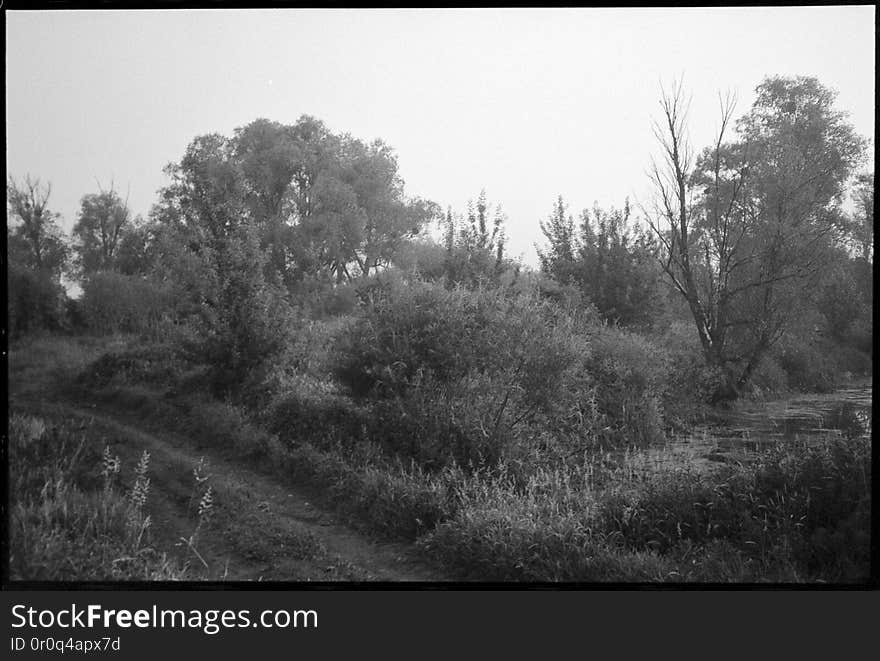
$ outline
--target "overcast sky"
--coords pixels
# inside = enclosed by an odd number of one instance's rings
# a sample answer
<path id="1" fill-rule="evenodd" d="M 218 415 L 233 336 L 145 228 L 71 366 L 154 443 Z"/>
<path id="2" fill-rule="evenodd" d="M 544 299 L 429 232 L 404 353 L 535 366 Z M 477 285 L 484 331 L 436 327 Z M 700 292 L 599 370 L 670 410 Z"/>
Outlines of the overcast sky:
<path id="1" fill-rule="evenodd" d="M 650 191 L 645 173 L 655 148 L 650 121 L 657 116 L 660 85 L 681 76 L 693 95 L 691 133 L 695 146 L 708 144 L 716 126 L 719 89 L 738 93 L 740 115 L 751 105 L 755 88 L 766 74 L 812 75 L 839 92 L 838 107 L 848 111 L 857 131 L 874 140 L 874 6 L 809 8 L 330 11 L 326 10 L 71 11 L 6 13 L 7 171 L 20 178 L 27 173 L 52 182 L 51 208 L 61 213 L 66 231 L 74 223 L 80 197 L 113 180 L 136 213 L 146 214 L 165 180 L 161 167 L 180 158 L 194 136 L 211 132 L 227 134 L 260 116 L 290 124 L 303 114 L 315 115 L 335 131 L 366 139 L 381 138 L 396 150 L 407 191 L 459 210 L 484 187 L 491 202 L 500 202 L 509 216 L 510 251 L 534 262 L 533 243 L 541 238 L 537 222 L 548 215 L 557 195 L 562 194 L 575 214 L 586 205 L 622 206 L 625 197 L 644 200 Z"/>

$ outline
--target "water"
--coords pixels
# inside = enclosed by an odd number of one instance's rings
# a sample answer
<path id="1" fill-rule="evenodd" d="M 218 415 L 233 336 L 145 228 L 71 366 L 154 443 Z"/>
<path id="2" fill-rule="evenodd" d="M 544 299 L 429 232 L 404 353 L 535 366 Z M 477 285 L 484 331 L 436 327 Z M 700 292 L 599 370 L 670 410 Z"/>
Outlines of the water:
<path id="1" fill-rule="evenodd" d="M 686 455 L 698 464 L 702 464 L 740 459 L 744 455 L 772 444 L 832 437 L 870 437 L 872 432 L 872 384 L 868 383 L 851 386 L 825 395 L 798 396 L 792 399 L 769 402 L 763 405 L 745 406 L 741 409 L 716 413 L 708 423 L 698 426 L 685 436 L 672 439 L 663 451 L 672 455 Z"/>

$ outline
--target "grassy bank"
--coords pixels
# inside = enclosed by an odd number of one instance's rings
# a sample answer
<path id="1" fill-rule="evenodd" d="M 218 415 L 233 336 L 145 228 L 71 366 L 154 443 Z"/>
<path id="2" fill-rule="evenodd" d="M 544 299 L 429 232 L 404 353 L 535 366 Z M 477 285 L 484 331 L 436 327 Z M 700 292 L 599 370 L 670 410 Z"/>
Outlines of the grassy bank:
<path id="1" fill-rule="evenodd" d="M 849 582 L 866 580 L 870 567 L 871 449 L 869 440 L 829 437 L 820 443 L 782 445 L 754 456 L 747 464 L 723 464 L 711 471 L 697 470 L 682 459 L 658 462 L 642 448 L 611 452 L 596 445 L 574 455 L 514 453 L 488 464 L 422 463 L 381 434 L 389 426 L 388 409 L 350 398 L 317 369 L 295 372 L 296 378 L 274 376 L 275 387 L 251 406 L 213 399 L 197 365 L 181 364 L 178 356 L 160 347 L 116 348 L 87 364 L 70 382 L 70 393 L 185 435 L 197 444 L 311 487 L 316 497 L 360 528 L 378 536 L 414 542 L 423 553 L 459 576 L 483 580 L 634 582 Z M 53 510 L 35 497 L 45 492 L 49 502 L 62 502 L 51 484 L 68 484 L 71 467 L 48 456 L 30 456 L 24 433 L 13 450 L 33 466 L 58 465 L 57 472 L 16 487 L 24 494 L 15 523 L 21 533 L 21 555 L 39 546 L 48 550 L 55 519 L 50 515 L 41 523 L 36 513 Z M 92 540 L 99 533 L 85 525 L 86 514 L 102 507 L 116 524 L 102 523 L 100 538 L 118 540 L 99 557 L 113 567 L 112 556 L 129 557 L 125 494 L 102 490 L 93 473 L 93 495 L 80 497 L 83 517 L 63 520 L 82 540 Z M 152 552 L 135 556 L 153 560 L 119 569 L 131 577 L 174 572 L 160 554 Z M 108 506 L 94 500 L 97 493 L 113 496 Z M 44 348 L 34 360 L 38 361 L 52 353 Z M 97 455 L 84 462 L 97 467 Z"/>
<path id="2" fill-rule="evenodd" d="M 106 444 L 100 451 L 101 440 L 95 430 L 73 418 L 44 418 L 13 410 L 9 419 L 9 455 L 12 499 L 10 505 L 10 578 L 14 580 L 180 580 L 188 577 L 188 565 L 153 545 L 152 519 L 144 508 L 150 496 L 150 455 L 145 451 L 135 465 L 124 465 Z"/>

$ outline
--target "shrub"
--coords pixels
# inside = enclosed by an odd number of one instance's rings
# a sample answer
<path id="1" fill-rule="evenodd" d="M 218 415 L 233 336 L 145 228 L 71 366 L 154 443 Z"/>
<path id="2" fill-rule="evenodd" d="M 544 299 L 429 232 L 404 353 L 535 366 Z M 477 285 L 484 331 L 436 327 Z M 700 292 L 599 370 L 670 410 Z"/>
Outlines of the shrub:
<path id="1" fill-rule="evenodd" d="M 271 363 L 280 353 L 287 342 L 292 320 L 292 311 L 280 286 L 265 276 L 266 255 L 260 250 L 258 238 L 253 230 L 243 229 L 238 233 L 228 236 L 217 251 L 207 251 L 203 266 L 208 272 L 206 280 L 213 283 L 209 297 L 199 303 L 195 334 L 187 348 L 195 360 L 211 366 L 213 387 L 217 394 L 225 395 L 262 381 Z"/>
<path id="2" fill-rule="evenodd" d="M 667 424 L 683 426 L 702 415 L 725 380 L 723 372 L 707 367 L 697 335 L 692 323 L 676 321 L 671 323 L 667 330 L 656 341 L 666 352 L 668 359 L 668 370 L 665 380 L 666 386 L 663 393 L 663 408 L 667 415 Z"/>
<path id="3" fill-rule="evenodd" d="M 104 387 L 113 382 L 124 383 L 142 383 L 158 385 L 168 385 L 173 383 L 182 370 L 181 355 L 178 347 L 174 344 L 160 343 L 161 344 L 140 345 L 119 350 L 110 350 L 86 367 L 79 376 L 79 382 L 88 387 Z"/>
<path id="4" fill-rule="evenodd" d="M 337 393 L 319 388 L 310 389 L 306 385 L 274 404 L 267 415 L 267 423 L 270 430 L 295 442 L 307 440 L 318 447 L 326 447 L 341 441 L 348 443 L 356 442 L 363 437 L 363 429 L 369 420 L 367 412 Z"/>
<path id="5" fill-rule="evenodd" d="M 257 457 L 264 456 L 275 441 L 272 434 L 259 426 L 240 408 L 231 403 L 196 396 L 185 398 L 182 403 L 185 409 L 185 420 L 183 428 L 191 438 L 195 439 L 198 447 L 209 447 L 233 450 L 243 457 Z"/>
<path id="6" fill-rule="evenodd" d="M 172 298 L 168 288 L 161 284 L 140 276 L 125 275 L 111 271 L 94 272 L 83 285 L 83 293 L 80 304 L 81 313 L 87 327 L 93 332 L 101 334 L 110 334 L 123 332 L 146 333 L 155 333 L 159 331 L 166 314 L 170 308 Z"/>
<path id="7" fill-rule="evenodd" d="M 698 471 L 688 464 L 659 465 L 642 452 L 630 453 L 608 466 L 593 461 L 590 471 L 565 467 L 553 471 L 539 470 L 524 484 L 503 472 L 494 476 L 483 474 L 459 479 L 454 488 L 458 501 L 448 517 L 420 541 L 426 552 L 473 576 L 494 580 L 643 581 L 864 581 L 870 570 L 870 440 L 860 439 L 830 439 L 816 445 L 781 445 L 756 457 L 752 464 L 728 464 L 713 472 Z"/>
<path id="8" fill-rule="evenodd" d="M 414 466 L 405 466 L 399 462 L 390 462 L 382 457 L 381 449 L 366 441 L 351 449 L 332 448 L 318 449 L 309 442 L 299 440 L 274 451 L 273 462 L 286 476 L 318 486 L 324 499 L 350 518 L 352 522 L 388 537 L 412 539 L 434 528 L 437 523 L 449 517 L 455 505 L 453 485 L 462 480 L 461 470 L 453 468 L 431 475 Z"/>
<path id="9" fill-rule="evenodd" d="M 781 347 L 778 357 L 781 366 L 788 376 L 789 384 L 796 390 L 822 393 L 832 391 L 836 385 L 836 368 L 826 347 L 822 348 L 815 343 L 807 343 L 791 342 Z"/>
<path id="10" fill-rule="evenodd" d="M 583 418 L 582 411 L 589 397 L 589 381 L 582 367 L 590 349 L 575 320 L 533 294 L 510 295 L 496 289 L 446 289 L 440 285 L 415 281 L 407 287 L 392 288 L 367 306 L 362 317 L 340 339 L 335 374 L 355 397 L 372 399 L 373 422 L 370 435 L 405 456 L 416 458 L 425 466 L 438 467 L 451 461 L 480 464 L 495 463 L 518 438 L 529 437 L 528 429 L 539 421 L 559 433 Z"/>
<path id="11" fill-rule="evenodd" d="M 33 270 L 10 262 L 7 274 L 7 304 L 8 328 L 11 336 L 15 337 L 41 330 L 57 331 L 63 329 L 66 324 L 65 306 L 67 301 L 64 289 L 58 280 L 49 273 Z"/>
<path id="12" fill-rule="evenodd" d="M 649 340 L 639 334 L 614 327 L 604 326 L 598 328 L 591 334 L 592 350 L 586 368 L 595 383 L 596 406 L 604 439 L 616 444 L 647 444 L 663 439 L 663 398 L 667 389 L 668 356 Z"/>
<path id="13" fill-rule="evenodd" d="M 634 551 L 619 547 L 614 540 L 595 525 L 594 516 L 596 501 L 591 489 L 573 471 L 537 472 L 526 485 L 519 486 L 504 475 L 472 482 L 459 491 L 461 500 L 454 514 L 421 541 L 421 546 L 427 553 L 472 576 L 487 580 L 553 581 L 662 581 L 676 568 L 674 562 L 651 551 Z"/>
<path id="14" fill-rule="evenodd" d="M 750 381 L 749 386 L 752 394 L 760 397 L 770 395 L 777 395 L 784 392 L 788 389 L 788 376 L 778 358 L 771 354 L 767 354 L 762 358 L 754 372 Z"/>
<path id="15" fill-rule="evenodd" d="M 870 495 L 870 441 L 864 438 L 830 439 L 816 445 L 800 444 L 779 445 L 759 455 L 751 465 L 726 465 L 710 476 L 684 467 L 653 472 L 638 479 L 616 479 L 603 496 L 597 519 L 603 529 L 617 533 L 628 548 L 674 553 L 684 545 L 698 549 L 720 541 L 732 546 L 745 559 L 765 565 L 757 574 L 767 579 L 769 566 L 783 568 L 789 564 L 802 579 L 813 576 L 831 580 L 860 580 L 865 578 L 869 565 Z"/>

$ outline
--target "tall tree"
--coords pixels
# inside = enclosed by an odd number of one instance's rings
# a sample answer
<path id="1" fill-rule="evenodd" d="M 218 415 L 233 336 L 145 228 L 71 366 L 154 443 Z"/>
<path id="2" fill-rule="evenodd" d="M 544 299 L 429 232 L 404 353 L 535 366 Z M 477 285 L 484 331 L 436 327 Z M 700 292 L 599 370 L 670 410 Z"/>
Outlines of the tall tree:
<path id="1" fill-rule="evenodd" d="M 390 263 L 390 258 L 404 240 L 418 233 L 428 220 L 439 213 L 434 204 L 405 197 L 393 150 L 379 140 L 369 144 L 345 135 L 335 136 L 318 120 L 304 115 L 293 125 L 287 126 L 261 119 L 237 130 L 231 139 L 216 135 L 202 136 L 193 141 L 180 163 L 168 167 L 172 179 L 153 215 L 159 220 L 185 225 L 216 240 L 246 224 L 255 228 L 269 257 L 265 269 L 278 274 L 289 287 L 306 276 L 338 283 L 369 275 Z"/>
<path id="2" fill-rule="evenodd" d="M 66 264 L 68 250 L 58 223 L 59 215 L 49 209 L 48 204 L 51 193 L 51 184 L 42 184 L 39 179 L 27 175 L 22 183 L 18 183 L 11 175 L 7 181 L 7 206 L 9 217 L 7 229 L 8 247 L 10 259 L 20 262 L 25 267 L 51 274 L 55 279 L 59 279 Z"/>
<path id="3" fill-rule="evenodd" d="M 732 97 L 722 98 L 720 129 L 714 144 L 696 157 L 687 140 L 687 104 L 680 84 L 661 98 L 662 119 L 654 127 L 664 157 L 661 164 L 654 163 L 650 174 L 656 190 L 654 206 L 647 216 L 661 246 L 661 265 L 676 289 L 688 303 L 707 363 L 726 377 L 716 399 L 736 398 L 767 351 L 781 337 L 799 308 L 798 297 L 803 295 L 818 274 L 831 239 L 842 224 L 839 203 L 845 182 L 858 162 L 865 143 L 833 106 L 834 94 L 813 78 L 766 78 L 749 113 L 737 122 L 738 139 L 725 142 L 732 123 L 735 101 Z"/>
<path id="4" fill-rule="evenodd" d="M 79 216 L 73 228 L 73 236 L 76 242 L 77 259 L 80 272 L 84 275 L 97 271 L 115 268 L 117 249 L 123 236 L 131 223 L 131 217 L 128 205 L 111 186 L 109 190 L 87 195 L 81 199 Z"/>

